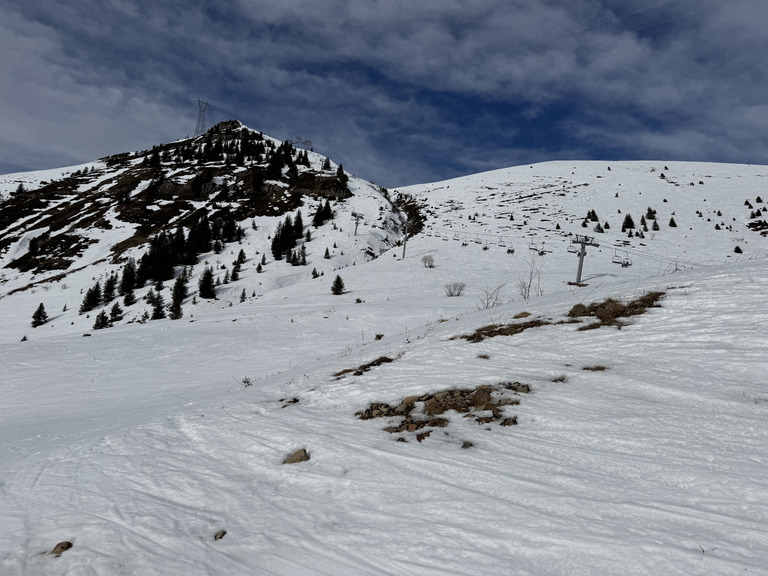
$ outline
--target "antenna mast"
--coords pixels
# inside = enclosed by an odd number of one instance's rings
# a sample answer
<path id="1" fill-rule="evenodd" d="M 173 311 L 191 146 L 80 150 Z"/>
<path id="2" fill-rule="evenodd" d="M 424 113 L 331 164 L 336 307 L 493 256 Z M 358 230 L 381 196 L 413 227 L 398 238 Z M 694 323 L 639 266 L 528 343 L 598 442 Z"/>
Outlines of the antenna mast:
<path id="1" fill-rule="evenodd" d="M 206 131 L 205 124 L 205 113 L 210 103 L 201 101 L 198 97 L 197 101 L 199 108 L 199 112 L 195 132 L 195 137 L 196 137 L 202 134 Z"/>

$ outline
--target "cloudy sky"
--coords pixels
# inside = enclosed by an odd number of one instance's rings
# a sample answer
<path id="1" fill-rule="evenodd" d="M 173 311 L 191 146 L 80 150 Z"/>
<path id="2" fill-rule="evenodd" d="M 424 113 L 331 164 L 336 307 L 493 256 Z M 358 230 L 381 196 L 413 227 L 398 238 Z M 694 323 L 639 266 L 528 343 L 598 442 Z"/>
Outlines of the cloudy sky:
<path id="1" fill-rule="evenodd" d="M 388 187 L 438 180 L 489 169 L 556 159 L 644 159 L 768 163 L 768 1 L 758 0 L 233 0 L 218 2 L 201 0 L 7 0 L 0 4 L 0 173 L 57 167 L 83 162 L 114 153 L 143 149 L 194 134 L 198 113 L 197 98 L 210 102 L 206 124 L 233 118 L 279 139 L 301 137 L 352 173 Z"/>

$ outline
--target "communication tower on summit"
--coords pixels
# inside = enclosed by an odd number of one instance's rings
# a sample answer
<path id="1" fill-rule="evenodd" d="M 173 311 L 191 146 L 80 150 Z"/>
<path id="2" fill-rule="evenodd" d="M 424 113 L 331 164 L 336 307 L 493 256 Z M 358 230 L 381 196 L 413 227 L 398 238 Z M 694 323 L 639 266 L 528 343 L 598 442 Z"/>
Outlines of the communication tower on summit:
<path id="1" fill-rule="evenodd" d="M 196 137 L 202 134 L 206 131 L 205 124 L 205 113 L 210 103 L 201 101 L 198 97 L 197 101 L 199 109 L 198 117 L 195 132 L 195 137 Z"/>

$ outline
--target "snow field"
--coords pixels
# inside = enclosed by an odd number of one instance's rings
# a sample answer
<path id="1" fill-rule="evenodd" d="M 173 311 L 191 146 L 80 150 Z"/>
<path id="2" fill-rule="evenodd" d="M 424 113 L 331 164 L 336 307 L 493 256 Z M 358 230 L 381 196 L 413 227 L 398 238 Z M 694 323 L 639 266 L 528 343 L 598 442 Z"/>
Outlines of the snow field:
<path id="1" fill-rule="evenodd" d="M 252 345 L 267 359 L 286 342 L 302 341 L 301 333 L 245 345 L 239 322 L 196 322 L 184 329 L 192 340 L 160 332 L 161 323 L 70 340 L 92 348 L 97 358 L 109 358 L 109 373 L 99 383 L 111 389 L 101 408 L 94 399 L 89 418 L 52 419 L 75 408 L 33 402 L 39 396 L 71 398 L 82 385 L 65 364 L 46 395 L 32 382 L 7 394 L 17 399 L 13 412 L 33 410 L 38 434 L 23 438 L 3 414 L 3 497 L 2 568 L 10 574 L 229 574 L 466 574 L 479 572 L 529 574 L 765 573 L 764 551 L 768 542 L 765 467 L 768 437 L 762 425 L 767 404 L 760 385 L 766 337 L 754 329 L 766 320 L 759 287 L 767 280 L 763 261 L 733 267 L 671 275 L 663 305 L 633 319 L 630 326 L 578 332 L 575 324 L 547 326 L 474 344 L 449 338 L 527 308 L 516 303 L 427 326 L 416 336 L 388 338 L 242 385 L 215 372 L 236 364 Z M 419 443 L 406 432 L 407 443 L 397 443 L 380 419 L 361 421 L 353 415 L 373 401 L 395 403 L 408 395 L 510 381 L 529 383 L 534 390 L 504 412 L 518 416 L 518 427 L 483 426 L 450 413 L 450 424 Z M 537 299 L 553 319 L 560 319 L 578 298 L 567 292 Z M 333 374 L 385 354 L 397 359 L 357 376 L 334 379 Z M 171 366 L 159 374 L 160 359 L 132 375 L 147 344 Z M 299 446 L 311 451 L 311 461 L 284 467 L 281 460 Z M 214 366 L 206 377 L 191 360 L 202 355 L 204 339 L 214 347 L 205 356 Z M 65 538 L 76 546 L 58 558 L 39 554 Z M 186 397 L 189 403 L 151 407 L 173 392 Z M 79 394 L 81 404 L 91 404 L 94 386 Z M 343 331 L 346 321 L 338 313 L 330 321 Z M 26 373 L 43 379 L 51 375 L 37 369 Z M 583 367 L 606 365 L 603 372 L 583 371 Z M 222 528 L 228 535 L 214 543 L 213 534 Z M 187 370 L 172 359 L 184 356 Z M 475 445 L 462 451 L 463 440 Z"/>

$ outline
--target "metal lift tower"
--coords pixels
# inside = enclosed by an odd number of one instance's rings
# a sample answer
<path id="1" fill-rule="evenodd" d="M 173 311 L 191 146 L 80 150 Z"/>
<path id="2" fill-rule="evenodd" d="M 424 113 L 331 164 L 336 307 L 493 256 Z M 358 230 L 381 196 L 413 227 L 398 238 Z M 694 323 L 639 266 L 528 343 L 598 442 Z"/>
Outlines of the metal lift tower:
<path id="1" fill-rule="evenodd" d="M 199 136 L 206 131 L 205 124 L 205 113 L 209 105 L 209 102 L 202 102 L 198 97 L 197 102 L 199 106 L 199 112 L 195 132 L 195 137 Z"/>
<path id="2" fill-rule="evenodd" d="M 570 244 L 580 244 L 580 249 L 578 253 L 579 259 L 578 271 L 577 273 L 576 284 L 581 284 L 581 277 L 582 273 L 584 256 L 586 255 L 586 246 L 599 247 L 599 244 L 594 241 L 594 237 L 590 237 L 577 234 Z"/>

